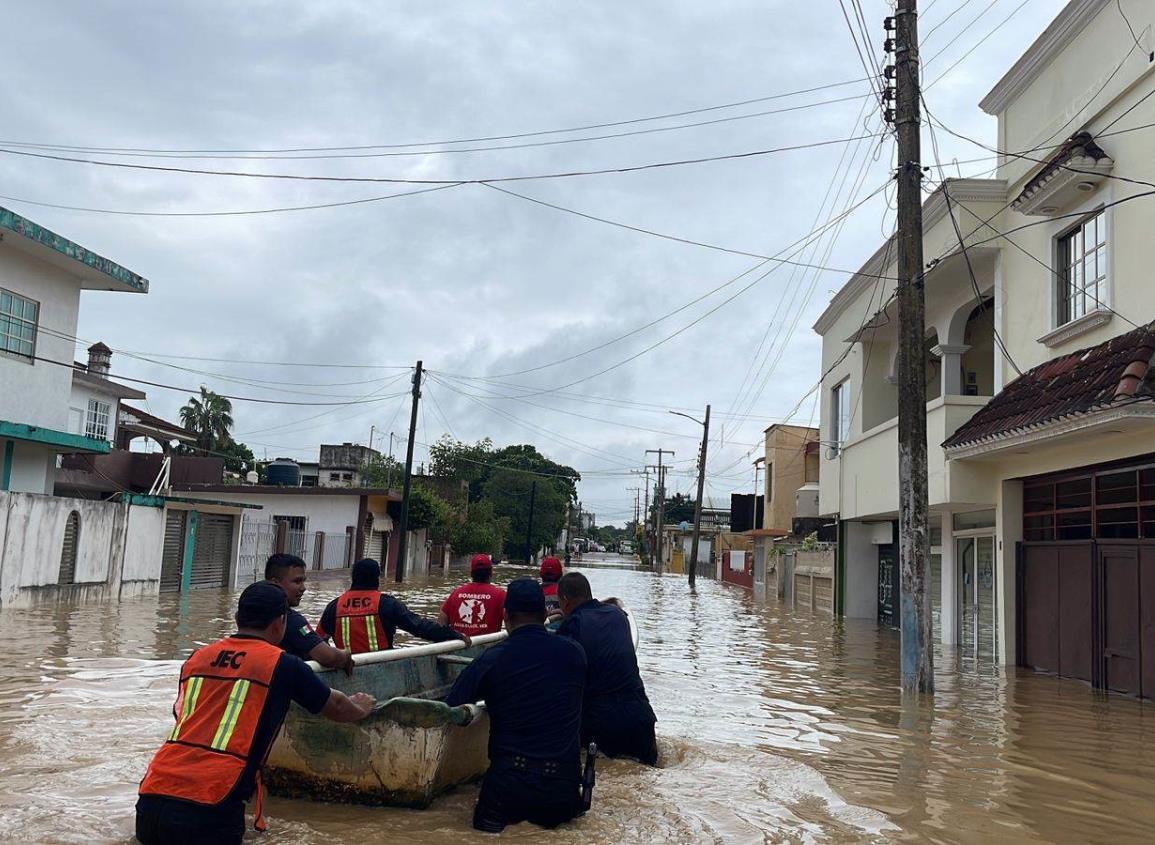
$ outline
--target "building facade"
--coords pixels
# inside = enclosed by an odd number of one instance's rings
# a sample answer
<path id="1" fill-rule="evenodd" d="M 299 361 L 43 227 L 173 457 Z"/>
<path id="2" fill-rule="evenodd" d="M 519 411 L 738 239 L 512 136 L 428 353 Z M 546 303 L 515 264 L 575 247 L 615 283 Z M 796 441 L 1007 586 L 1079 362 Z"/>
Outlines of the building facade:
<path id="1" fill-rule="evenodd" d="M 70 422 L 73 370 L 73 339 L 77 330 L 81 290 L 91 290 L 147 293 L 148 280 L 13 212 L 0 207 L 0 490 L 49 494 L 53 491 L 57 455 L 64 453 L 104 454 L 110 450 L 109 437 L 87 437 L 87 419 L 84 432 L 72 432 Z"/>
<path id="2" fill-rule="evenodd" d="M 924 203 L 928 457 L 933 550 L 931 584 L 936 634 L 943 642 L 995 663 L 1027 665 L 1125 692 L 1155 696 L 1155 628 L 1141 624 L 1155 612 L 1155 417 L 1151 369 L 1155 291 L 1148 274 L 1155 256 L 1150 199 L 1130 179 L 1147 175 L 1154 148 L 1137 106 L 1155 93 L 1151 45 L 1137 44 L 1111 0 L 1072 0 L 983 100 L 981 107 L 998 121 L 998 178 L 946 180 Z M 819 511 L 839 520 L 838 607 L 843 614 L 897 624 L 897 437 L 895 257 L 893 240 L 883 245 L 835 297 L 814 327 L 823 337 L 822 459 Z M 1124 0 L 1122 6 L 1136 31 L 1149 40 L 1155 24 L 1155 4 Z"/>

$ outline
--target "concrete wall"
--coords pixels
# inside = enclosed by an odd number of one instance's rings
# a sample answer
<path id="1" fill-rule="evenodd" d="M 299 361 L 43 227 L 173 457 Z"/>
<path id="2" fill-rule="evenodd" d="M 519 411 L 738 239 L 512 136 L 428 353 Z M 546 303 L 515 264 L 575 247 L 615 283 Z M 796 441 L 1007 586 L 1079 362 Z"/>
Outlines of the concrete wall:
<path id="1" fill-rule="evenodd" d="M 187 498 L 258 505 L 263 509 L 248 516 L 259 521 L 270 521 L 276 516 L 305 517 L 307 521 L 305 531 L 311 534 L 319 531 L 344 535 L 347 526 L 357 526 L 360 500 L 359 495 L 317 495 L 258 493 L 247 493 L 244 487 L 238 486 L 237 492 L 207 492 L 183 491 L 178 494 L 183 498 Z M 377 519 L 385 517 L 382 513 Z M 381 529 L 376 523 L 374 528 Z"/>
<path id="2" fill-rule="evenodd" d="M 878 548 L 874 541 L 877 533 L 874 524 L 847 522 L 845 528 L 846 576 L 844 614 L 850 618 L 877 619 L 878 583 Z"/>
<path id="3" fill-rule="evenodd" d="M 774 425 L 765 432 L 765 453 L 764 494 L 766 498 L 762 528 L 790 532 L 795 511 L 795 492 L 806 482 L 807 468 L 806 444 L 818 439 L 818 430 L 802 426 Z"/>
<path id="4" fill-rule="evenodd" d="M 47 601 L 120 598 L 122 583 L 128 583 L 130 595 L 155 589 L 159 577 L 161 545 L 163 541 L 163 509 L 97 501 L 19 493 L 0 493 L 0 607 L 26 606 Z M 59 585 L 61 557 L 66 524 L 71 513 L 79 514 L 79 534 L 74 585 Z"/>
<path id="5" fill-rule="evenodd" d="M 12 441 L 14 445 L 12 469 L 9 485 L 9 491 L 43 494 L 51 494 L 55 473 L 55 465 L 56 455 L 54 451 L 40 445 L 23 441 Z M 4 447 L 8 441 L 0 440 L 0 459 L 2 459 Z"/>
<path id="6" fill-rule="evenodd" d="M 94 389 L 87 385 L 73 383 L 70 392 L 68 426 L 66 430 L 74 434 L 85 435 L 87 428 L 88 400 L 93 399 L 106 403 L 110 406 L 110 412 L 107 435 L 104 439 L 111 443 L 115 441 L 119 412 L 119 396 Z"/>
<path id="7" fill-rule="evenodd" d="M 42 361 L 32 362 L 0 354 L 0 419 L 66 431 L 72 368 Z M 40 303 L 39 324 L 66 336 L 75 335 L 78 317 L 80 296 L 79 282 L 53 266 L 18 251 L 7 243 L 0 242 L 0 286 Z M 73 344 L 69 339 L 39 330 L 36 339 L 35 356 L 68 364 L 73 361 Z"/>

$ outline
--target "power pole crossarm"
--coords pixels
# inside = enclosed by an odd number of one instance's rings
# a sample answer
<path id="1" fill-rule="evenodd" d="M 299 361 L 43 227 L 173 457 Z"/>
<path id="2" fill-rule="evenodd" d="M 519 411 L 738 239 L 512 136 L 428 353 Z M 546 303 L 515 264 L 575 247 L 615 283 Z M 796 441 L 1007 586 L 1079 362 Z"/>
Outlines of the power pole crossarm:
<path id="1" fill-rule="evenodd" d="M 925 309 L 923 279 L 923 230 L 921 180 L 919 55 L 917 25 L 917 0 L 898 0 L 894 19 L 895 73 L 895 126 L 898 147 L 897 192 L 897 226 L 899 333 L 899 414 L 898 419 L 901 682 L 904 693 L 934 693 L 931 601 L 927 588 L 929 541 L 925 358 Z"/>
<path id="2" fill-rule="evenodd" d="M 413 380 L 411 416 L 408 440 L 399 527 L 398 555 L 395 573 L 395 582 L 402 583 L 407 554 L 408 536 L 408 515 L 411 487 L 413 459 L 423 370 L 423 363 L 419 360 L 416 364 Z"/>
<path id="3" fill-rule="evenodd" d="M 664 483 L 666 468 L 663 463 L 663 457 L 667 454 L 672 456 L 676 454 L 671 450 L 665 450 L 660 448 L 655 450 L 646 450 L 647 454 L 656 453 L 658 457 L 657 471 L 658 475 L 656 492 L 657 510 L 655 520 L 656 524 L 655 531 L 655 551 L 654 568 L 656 573 L 661 574 L 663 566 L 662 552 L 664 520 L 665 487 Z"/>

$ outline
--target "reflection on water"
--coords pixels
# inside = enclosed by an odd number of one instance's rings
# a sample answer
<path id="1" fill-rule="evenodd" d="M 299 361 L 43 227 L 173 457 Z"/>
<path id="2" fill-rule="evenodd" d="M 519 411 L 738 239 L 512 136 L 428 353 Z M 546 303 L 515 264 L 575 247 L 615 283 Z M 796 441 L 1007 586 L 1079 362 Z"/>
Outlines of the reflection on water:
<path id="1" fill-rule="evenodd" d="M 500 838 L 566 843 L 675 842 L 1094 841 L 1147 839 L 1155 823 L 1151 712 L 1137 701 L 1095 693 L 1082 684 L 1018 672 L 1003 673 L 967 658 L 940 654 L 935 707 L 902 708 L 898 690 L 896 633 L 756 601 L 748 593 L 705 581 L 690 595 L 683 577 L 589 566 L 596 593 L 620 595 L 634 611 L 642 631 L 641 666 L 656 710 L 664 768 L 653 770 L 626 762 L 602 761 L 593 813 L 549 834 L 522 824 Z M 10 648 L 0 680 L 0 840 L 57 843 L 129 842 L 136 783 L 169 726 L 178 664 L 194 647 L 230 631 L 234 596 L 220 591 L 107 604 L 0 612 L 0 639 Z M 462 787 L 423 812 L 272 800 L 270 833 L 259 840 L 270 843 L 401 842 L 458 843 L 474 839 L 468 823 L 477 787 Z M 435 579 L 398 590 L 413 608 L 433 613 L 448 585 Z M 302 609 L 312 619 L 343 586 L 330 580 L 307 594 Z"/>

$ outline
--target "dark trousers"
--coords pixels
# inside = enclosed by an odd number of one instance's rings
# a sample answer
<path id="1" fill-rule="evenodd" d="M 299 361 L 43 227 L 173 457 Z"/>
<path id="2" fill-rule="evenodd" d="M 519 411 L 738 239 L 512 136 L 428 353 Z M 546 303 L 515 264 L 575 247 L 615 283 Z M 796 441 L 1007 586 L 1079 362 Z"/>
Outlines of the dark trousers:
<path id="1" fill-rule="evenodd" d="M 473 817 L 473 827 L 480 831 L 498 833 L 508 825 L 527 821 L 546 828 L 553 828 L 574 818 L 580 810 L 580 785 L 577 781 L 548 776 L 534 772 L 519 769 L 500 761 L 493 764 L 485 776 Z"/>
<path id="2" fill-rule="evenodd" d="M 230 802 L 214 807 L 207 807 L 175 799 L 158 796 L 148 795 L 139 797 L 136 807 L 136 838 L 143 845 L 238 845 L 242 842 L 245 826 L 244 803 L 239 801 Z"/>

